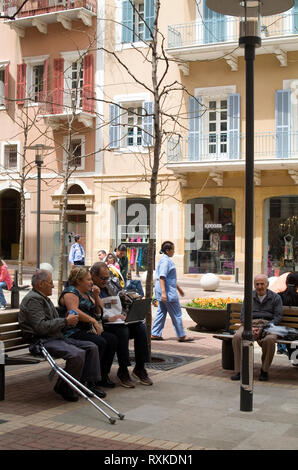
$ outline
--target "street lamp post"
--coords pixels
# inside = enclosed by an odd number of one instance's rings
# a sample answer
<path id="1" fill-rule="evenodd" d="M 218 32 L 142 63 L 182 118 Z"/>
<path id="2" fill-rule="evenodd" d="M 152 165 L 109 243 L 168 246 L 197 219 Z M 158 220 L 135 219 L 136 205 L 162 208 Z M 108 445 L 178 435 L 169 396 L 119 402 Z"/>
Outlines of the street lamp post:
<path id="1" fill-rule="evenodd" d="M 35 163 L 37 167 L 37 220 L 36 251 L 36 265 L 38 269 L 40 266 L 40 216 L 41 208 L 40 210 L 41 198 L 41 167 L 43 163 L 43 154 L 44 146 L 41 144 L 37 144 L 35 147 L 36 152 L 35 157 Z"/>
<path id="2" fill-rule="evenodd" d="M 253 280 L 253 234 L 254 206 L 254 70 L 255 48 L 261 46 L 260 29 L 260 16 L 269 16 L 281 13 L 291 8 L 294 4 L 294 0 L 207 0 L 206 4 L 211 10 L 226 15 L 240 17 L 240 26 L 239 45 L 245 49 L 246 74 L 246 167 L 245 190 L 245 253 L 244 294 L 244 327 L 242 338 L 241 378 L 240 401 L 240 411 L 252 411 L 253 407 L 253 346 L 252 323 L 252 302 Z"/>
<path id="3" fill-rule="evenodd" d="M 44 151 L 52 148 L 42 144 L 36 144 L 34 145 L 24 147 L 27 149 L 35 151 L 35 162 L 37 169 L 37 220 L 36 243 L 36 267 L 39 268 L 40 266 L 40 225 L 41 203 L 41 167 L 43 163 L 44 157 Z"/>

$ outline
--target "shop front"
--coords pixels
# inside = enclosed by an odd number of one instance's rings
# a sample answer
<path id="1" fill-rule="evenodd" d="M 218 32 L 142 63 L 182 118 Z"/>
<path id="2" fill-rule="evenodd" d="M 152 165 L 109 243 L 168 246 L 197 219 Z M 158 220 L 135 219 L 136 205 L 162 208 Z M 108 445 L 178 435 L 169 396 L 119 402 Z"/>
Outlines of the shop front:
<path id="1" fill-rule="evenodd" d="M 278 276 L 286 272 L 298 270 L 298 196 L 280 196 L 266 199 L 264 203 L 264 257 L 265 271 L 268 276 Z"/>
<path id="2" fill-rule="evenodd" d="M 186 233 L 190 234 L 185 246 L 186 273 L 196 273 L 201 274 L 205 273 L 230 274 L 234 274 L 235 268 L 235 199 L 224 197 L 207 197 L 191 199 L 187 201 L 186 222 Z"/>

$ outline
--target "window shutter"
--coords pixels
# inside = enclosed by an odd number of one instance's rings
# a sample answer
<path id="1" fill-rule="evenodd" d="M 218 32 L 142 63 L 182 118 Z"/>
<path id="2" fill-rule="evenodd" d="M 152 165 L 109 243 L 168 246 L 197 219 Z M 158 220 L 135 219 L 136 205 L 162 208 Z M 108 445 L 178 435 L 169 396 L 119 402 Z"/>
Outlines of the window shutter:
<path id="1" fill-rule="evenodd" d="M 276 131 L 276 158 L 288 158 L 290 154 L 290 127 L 291 119 L 290 112 L 291 108 L 290 95 L 290 90 L 276 90 L 275 101 L 275 109 Z"/>
<path id="2" fill-rule="evenodd" d="M 94 110 L 94 101 L 89 98 L 93 98 L 93 55 L 89 54 L 85 56 L 84 56 L 83 79 L 83 110 L 87 112 L 93 112 Z"/>
<path id="3" fill-rule="evenodd" d="M 153 146 L 154 138 L 154 103 L 152 102 L 144 102 L 143 105 L 143 111 L 142 128 L 143 126 L 142 133 L 142 144 L 144 147 L 148 147 Z"/>
<path id="4" fill-rule="evenodd" d="M 293 12 L 293 33 L 296 34 L 298 33 L 298 0 L 295 0 L 295 4 L 294 4 L 292 12 Z"/>
<path id="5" fill-rule="evenodd" d="M 228 122 L 227 124 L 228 128 L 228 158 L 235 160 L 240 158 L 240 94 L 228 94 Z"/>
<path id="6" fill-rule="evenodd" d="M 145 0 L 144 9 L 145 28 L 144 37 L 145 40 L 152 40 L 152 35 L 154 26 L 155 10 L 155 0 Z"/>
<path id="7" fill-rule="evenodd" d="M 53 114 L 63 114 L 63 107 L 64 75 L 64 59 L 60 58 L 56 58 L 53 63 L 54 67 L 53 82 L 53 101 L 52 106 Z"/>
<path id="8" fill-rule="evenodd" d="M 48 80 L 49 62 L 47 58 L 44 62 L 43 77 L 43 89 L 39 97 L 39 102 L 46 103 L 48 100 Z"/>
<path id="9" fill-rule="evenodd" d="M 114 104 L 110 104 L 110 116 L 109 135 L 109 145 L 111 149 L 120 147 L 120 107 Z"/>
<path id="10" fill-rule="evenodd" d="M 26 64 L 18 64 L 17 67 L 17 97 L 16 95 L 17 100 L 17 104 L 24 104 L 26 93 Z"/>
<path id="11" fill-rule="evenodd" d="M 6 107 L 8 106 L 9 88 L 9 65 L 8 63 L 5 67 L 4 76 L 4 103 Z"/>
<path id="12" fill-rule="evenodd" d="M 124 0 L 122 4 L 122 43 L 129 43 L 133 42 L 133 8 L 131 3 L 127 0 Z"/>
<path id="13" fill-rule="evenodd" d="M 189 97 L 188 104 L 188 123 L 189 127 L 188 140 L 188 146 L 189 160 L 194 161 L 200 161 L 200 149 L 201 141 L 200 143 L 201 120 L 201 97 Z"/>
<path id="14" fill-rule="evenodd" d="M 203 17 L 204 21 L 203 22 L 203 39 L 205 44 L 208 43 L 222 42 L 226 41 L 227 35 L 227 24 L 225 15 L 223 15 L 209 9 L 206 4 L 206 1 L 204 0 Z"/>

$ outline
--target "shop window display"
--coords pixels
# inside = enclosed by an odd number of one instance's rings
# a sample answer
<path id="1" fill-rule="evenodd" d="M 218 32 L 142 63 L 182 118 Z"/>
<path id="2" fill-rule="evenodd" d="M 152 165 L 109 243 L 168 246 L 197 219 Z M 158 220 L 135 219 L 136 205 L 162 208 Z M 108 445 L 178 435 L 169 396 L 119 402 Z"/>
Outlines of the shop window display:
<path id="1" fill-rule="evenodd" d="M 286 272 L 298 270 L 298 197 L 290 196 L 285 196 L 278 198 L 272 198 L 265 201 L 265 215 L 268 214 L 265 218 L 265 229 L 268 233 L 267 238 L 265 232 L 265 250 L 267 245 L 268 254 L 267 259 L 267 276 L 278 276 Z"/>
<path id="2" fill-rule="evenodd" d="M 200 198 L 187 201 L 191 205 L 190 218 L 188 214 L 186 223 L 190 228 L 191 232 L 197 234 L 189 242 L 190 249 L 186 251 L 186 272 L 193 273 L 204 273 L 233 274 L 235 267 L 235 226 L 234 222 L 235 206 L 235 200 L 228 198 Z M 198 211 L 198 204 L 200 209 Z"/>

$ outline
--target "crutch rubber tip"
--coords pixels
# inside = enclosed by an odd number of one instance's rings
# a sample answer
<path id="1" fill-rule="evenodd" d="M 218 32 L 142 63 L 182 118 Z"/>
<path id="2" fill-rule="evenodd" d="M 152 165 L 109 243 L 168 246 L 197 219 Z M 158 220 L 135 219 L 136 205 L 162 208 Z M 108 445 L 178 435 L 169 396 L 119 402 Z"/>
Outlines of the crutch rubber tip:
<path id="1" fill-rule="evenodd" d="M 116 420 L 112 418 L 109 418 L 109 420 L 111 424 L 115 424 Z"/>
<path id="2" fill-rule="evenodd" d="M 122 420 L 124 419 L 125 415 L 123 414 L 119 414 L 119 419 Z"/>

